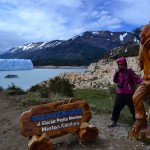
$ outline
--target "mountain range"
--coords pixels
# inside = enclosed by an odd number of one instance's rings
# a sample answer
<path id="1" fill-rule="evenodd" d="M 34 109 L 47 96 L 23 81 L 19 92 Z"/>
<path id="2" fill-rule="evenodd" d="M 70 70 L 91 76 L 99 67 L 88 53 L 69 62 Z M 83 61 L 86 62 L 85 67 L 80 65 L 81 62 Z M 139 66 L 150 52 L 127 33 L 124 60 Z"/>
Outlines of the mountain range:
<path id="1" fill-rule="evenodd" d="M 14 59 L 18 58 L 31 59 L 34 65 L 34 66 L 45 65 L 49 65 L 62 66 L 67 65 L 71 66 L 76 65 L 80 66 L 83 65 L 88 65 L 93 62 L 96 61 L 102 57 L 107 51 L 116 47 L 118 47 L 122 46 L 127 43 L 131 42 L 132 43 L 136 43 L 138 42 L 136 38 L 132 32 L 122 32 L 100 31 L 87 31 L 80 35 L 78 35 L 70 39 L 66 40 L 55 40 L 48 42 L 29 43 L 21 46 L 11 48 L 4 53 L 0 55 L 0 58 L 7 59 Z"/>

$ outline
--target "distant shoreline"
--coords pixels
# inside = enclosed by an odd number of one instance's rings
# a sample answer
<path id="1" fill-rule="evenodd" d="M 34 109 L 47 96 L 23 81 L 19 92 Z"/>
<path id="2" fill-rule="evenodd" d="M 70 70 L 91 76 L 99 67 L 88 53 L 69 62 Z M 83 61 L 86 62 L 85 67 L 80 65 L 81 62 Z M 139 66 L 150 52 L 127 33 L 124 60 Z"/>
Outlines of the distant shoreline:
<path id="1" fill-rule="evenodd" d="M 55 66 L 49 65 L 47 66 L 34 66 L 34 69 L 85 69 L 89 67 L 87 66 Z"/>

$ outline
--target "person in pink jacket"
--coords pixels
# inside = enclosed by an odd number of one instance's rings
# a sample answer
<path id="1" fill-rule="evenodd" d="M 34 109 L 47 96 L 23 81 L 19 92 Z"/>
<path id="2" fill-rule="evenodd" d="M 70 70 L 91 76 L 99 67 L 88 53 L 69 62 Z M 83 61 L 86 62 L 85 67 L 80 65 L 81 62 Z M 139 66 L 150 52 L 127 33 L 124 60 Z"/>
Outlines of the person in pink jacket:
<path id="1" fill-rule="evenodd" d="M 142 81 L 142 79 L 138 77 L 132 69 L 128 69 L 127 67 L 127 63 L 126 58 L 122 57 L 117 59 L 118 69 L 120 70 L 116 71 L 116 72 L 113 79 L 113 82 L 117 84 L 117 91 L 114 105 L 112 113 L 111 121 L 108 127 L 115 127 L 117 125 L 117 121 L 120 115 L 120 113 L 125 106 L 126 104 L 129 107 L 130 111 L 133 116 L 133 121 L 135 121 L 135 112 L 133 103 L 132 98 L 133 95 L 135 91 L 135 84 L 140 84 Z"/>

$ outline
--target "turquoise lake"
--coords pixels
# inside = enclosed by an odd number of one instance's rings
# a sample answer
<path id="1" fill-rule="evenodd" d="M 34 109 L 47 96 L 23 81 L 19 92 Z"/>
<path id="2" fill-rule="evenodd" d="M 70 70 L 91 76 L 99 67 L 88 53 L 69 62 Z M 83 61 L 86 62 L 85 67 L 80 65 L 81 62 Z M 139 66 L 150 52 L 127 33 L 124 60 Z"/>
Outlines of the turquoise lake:
<path id="1" fill-rule="evenodd" d="M 25 90 L 29 89 L 30 87 L 36 84 L 49 79 L 54 77 L 60 74 L 60 73 L 71 72 L 85 72 L 86 69 L 32 69 L 34 70 L 29 70 L 13 71 L 0 71 L 0 86 L 4 88 L 6 88 L 13 83 L 17 86 L 18 86 Z M 5 78 L 6 74 L 7 75 L 10 74 L 16 75 L 20 78 Z"/>

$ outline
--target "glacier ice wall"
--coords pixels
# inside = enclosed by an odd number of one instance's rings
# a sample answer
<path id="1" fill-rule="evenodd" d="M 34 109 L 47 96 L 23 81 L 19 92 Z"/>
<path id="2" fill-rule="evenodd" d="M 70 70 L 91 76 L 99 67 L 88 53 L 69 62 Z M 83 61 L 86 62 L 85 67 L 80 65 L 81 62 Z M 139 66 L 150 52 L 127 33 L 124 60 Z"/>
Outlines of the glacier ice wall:
<path id="1" fill-rule="evenodd" d="M 27 59 L 0 59 L 0 71 L 10 71 L 25 70 L 32 70 L 33 69 L 33 65 L 31 60 Z"/>

